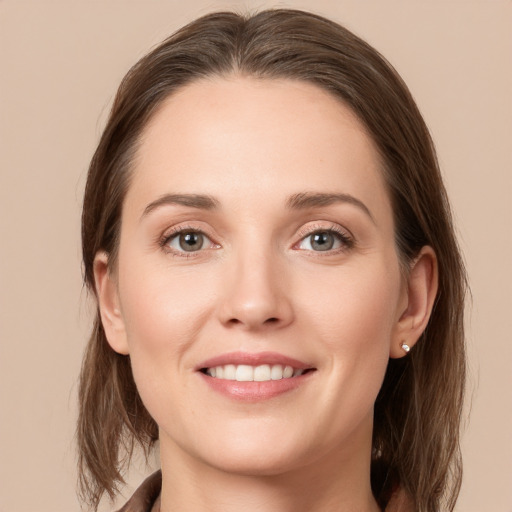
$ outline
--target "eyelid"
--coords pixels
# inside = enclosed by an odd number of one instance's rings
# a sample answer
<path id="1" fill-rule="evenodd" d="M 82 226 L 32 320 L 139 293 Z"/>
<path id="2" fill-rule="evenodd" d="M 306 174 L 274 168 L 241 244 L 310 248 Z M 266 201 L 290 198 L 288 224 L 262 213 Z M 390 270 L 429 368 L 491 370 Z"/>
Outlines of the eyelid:
<path id="1" fill-rule="evenodd" d="M 189 258 L 198 256 L 207 249 L 220 248 L 220 244 L 216 243 L 213 236 L 208 233 L 208 230 L 187 224 L 185 225 L 181 225 L 173 226 L 165 231 L 161 236 L 159 236 L 157 241 L 159 245 L 165 252 L 181 257 Z M 183 233 L 196 233 L 201 234 L 207 238 L 211 243 L 211 247 L 203 248 L 197 251 L 182 251 L 172 248 L 168 245 L 170 240 L 178 236 Z"/>
<path id="2" fill-rule="evenodd" d="M 355 238 L 349 230 L 333 222 L 329 222 L 327 225 L 321 222 L 317 222 L 307 224 L 299 229 L 296 234 L 299 239 L 291 248 L 315 253 L 322 256 L 322 252 L 326 255 L 330 255 L 351 249 L 355 244 Z M 190 224 L 178 224 L 167 229 L 157 239 L 158 245 L 166 252 L 181 257 L 187 258 L 200 256 L 200 254 L 209 249 L 216 249 L 222 246 L 215 241 L 215 236 L 211 235 L 208 229 Z M 306 249 L 301 249 L 298 247 L 307 237 L 320 232 L 332 232 L 337 236 L 343 247 L 322 251 L 314 251 Z M 177 250 L 168 245 L 171 239 L 186 232 L 199 233 L 205 236 L 211 244 L 209 247 L 190 252 Z"/>
<path id="3" fill-rule="evenodd" d="M 320 232 L 331 232 L 338 236 L 344 246 L 339 248 L 325 251 L 310 251 L 317 253 L 320 255 L 324 252 L 325 256 L 333 253 L 342 252 L 352 248 L 355 244 L 355 238 L 349 230 L 335 223 L 330 222 L 329 225 L 319 223 L 309 224 L 301 228 L 297 233 L 297 237 L 299 237 L 299 241 L 294 244 L 293 248 L 306 251 L 308 249 L 299 249 L 298 247 L 307 237 Z"/>

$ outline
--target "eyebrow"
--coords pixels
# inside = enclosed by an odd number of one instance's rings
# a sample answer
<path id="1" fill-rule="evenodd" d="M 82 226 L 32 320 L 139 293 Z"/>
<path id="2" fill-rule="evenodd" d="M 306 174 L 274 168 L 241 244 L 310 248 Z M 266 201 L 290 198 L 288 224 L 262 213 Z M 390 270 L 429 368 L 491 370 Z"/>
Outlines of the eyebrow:
<path id="1" fill-rule="evenodd" d="M 340 193 L 325 193 L 304 192 L 291 195 L 286 203 L 287 207 L 294 210 L 322 207 L 338 203 L 347 203 L 355 206 L 362 210 L 375 224 L 375 221 L 368 207 L 360 200 L 350 194 Z"/>
<path id="2" fill-rule="evenodd" d="M 356 206 L 361 210 L 375 223 L 373 216 L 367 206 L 360 200 L 350 194 L 340 193 L 326 193 L 303 192 L 291 195 L 286 202 L 286 207 L 293 210 L 299 210 L 322 207 L 338 203 L 347 203 Z M 147 205 L 141 217 L 141 219 L 148 215 L 157 208 L 167 205 L 177 205 L 206 210 L 216 210 L 220 208 L 220 202 L 212 196 L 199 194 L 166 194 Z"/>
<path id="3" fill-rule="evenodd" d="M 178 205 L 205 210 L 214 210 L 220 207 L 219 201 L 213 197 L 208 195 L 192 194 L 166 194 L 147 205 L 140 219 L 142 219 L 156 209 L 166 205 Z"/>

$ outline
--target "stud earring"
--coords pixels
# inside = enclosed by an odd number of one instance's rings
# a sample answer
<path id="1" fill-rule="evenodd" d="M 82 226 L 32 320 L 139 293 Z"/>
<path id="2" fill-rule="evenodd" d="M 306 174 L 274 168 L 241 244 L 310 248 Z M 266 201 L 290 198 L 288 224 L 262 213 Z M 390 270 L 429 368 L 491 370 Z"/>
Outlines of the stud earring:
<path id="1" fill-rule="evenodd" d="M 401 346 L 402 349 L 407 353 L 411 352 L 410 351 L 410 346 L 404 343 Z"/>

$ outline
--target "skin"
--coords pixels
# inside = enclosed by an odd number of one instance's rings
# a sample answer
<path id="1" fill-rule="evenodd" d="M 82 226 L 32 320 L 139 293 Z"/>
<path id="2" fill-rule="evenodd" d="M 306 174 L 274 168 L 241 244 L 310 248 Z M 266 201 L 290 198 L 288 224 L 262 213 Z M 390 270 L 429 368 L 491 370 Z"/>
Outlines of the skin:
<path id="1" fill-rule="evenodd" d="M 393 215 L 376 148 L 357 117 L 340 101 L 313 85 L 294 81 L 228 77 L 194 82 L 167 99 L 145 129 L 123 209 L 118 263 L 110 273 L 107 254 L 96 256 L 95 274 L 101 313 L 109 343 L 116 352 L 130 355 L 134 376 L 143 402 L 159 426 L 163 484 L 160 510 L 260 511 L 379 511 L 371 492 L 369 478 L 374 401 L 382 383 L 389 357 L 403 357 L 402 342 L 412 347 L 426 326 L 437 288 L 436 260 L 432 249 L 424 247 L 404 279 L 394 241 Z M 273 351 L 302 361 L 315 368 L 297 388 L 266 400 L 238 401 L 209 388 L 196 366 L 210 357 L 235 351 L 254 353 Z M 286 205 L 291 195 L 303 193 L 349 194 L 364 206 L 350 199 L 293 210 Z M 146 208 L 166 194 L 199 194 L 214 197 L 219 207 L 207 209 L 175 204 L 162 204 Z M 188 253 L 180 249 L 179 238 L 168 238 L 177 228 L 200 231 L 208 237 L 200 250 Z M 345 238 L 334 237 L 334 249 L 322 251 L 312 244 L 311 232 L 339 230 Z"/>

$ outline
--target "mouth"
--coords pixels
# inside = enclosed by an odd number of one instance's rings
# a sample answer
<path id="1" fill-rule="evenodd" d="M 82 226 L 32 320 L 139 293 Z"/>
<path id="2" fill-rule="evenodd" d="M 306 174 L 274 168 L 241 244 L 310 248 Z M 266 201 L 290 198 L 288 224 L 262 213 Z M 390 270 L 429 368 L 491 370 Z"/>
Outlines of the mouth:
<path id="1" fill-rule="evenodd" d="M 201 368 L 201 372 L 213 378 L 241 382 L 257 382 L 276 381 L 284 379 L 289 379 L 298 377 L 304 374 L 316 370 L 313 368 L 295 368 L 289 365 L 275 364 L 264 364 L 255 366 L 246 364 L 227 364 L 211 367 Z"/>
<path id="2" fill-rule="evenodd" d="M 235 352 L 215 357 L 201 363 L 196 369 L 210 388 L 232 399 L 250 401 L 257 401 L 269 399 L 298 388 L 302 386 L 317 369 L 313 366 L 293 358 L 272 352 L 257 353 Z"/>

